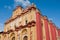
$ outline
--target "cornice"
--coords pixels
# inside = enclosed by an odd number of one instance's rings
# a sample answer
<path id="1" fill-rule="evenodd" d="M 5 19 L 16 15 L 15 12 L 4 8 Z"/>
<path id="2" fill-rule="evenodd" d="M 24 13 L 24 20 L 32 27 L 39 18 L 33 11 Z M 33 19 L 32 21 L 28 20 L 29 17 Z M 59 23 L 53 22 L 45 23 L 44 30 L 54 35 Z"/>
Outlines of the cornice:
<path id="1" fill-rule="evenodd" d="M 25 25 L 20 25 L 20 26 L 15 28 L 15 30 L 11 29 L 6 32 L 0 32 L 0 34 L 8 34 L 15 31 L 18 31 L 24 28 L 29 27 L 27 28 L 34 27 L 36 23 L 34 20 L 30 22 Z"/>
<path id="2" fill-rule="evenodd" d="M 15 31 L 18 31 L 22 29 L 22 28 L 31 27 L 35 26 L 36 22 L 34 21 L 32 21 L 30 22 L 25 25 L 20 25 L 20 26 L 15 28 Z"/>

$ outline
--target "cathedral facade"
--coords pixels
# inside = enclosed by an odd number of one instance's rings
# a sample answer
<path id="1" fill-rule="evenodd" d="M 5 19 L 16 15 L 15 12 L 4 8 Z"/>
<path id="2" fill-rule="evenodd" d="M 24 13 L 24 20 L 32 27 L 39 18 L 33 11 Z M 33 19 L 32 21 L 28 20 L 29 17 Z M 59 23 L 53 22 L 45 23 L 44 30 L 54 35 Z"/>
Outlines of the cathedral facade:
<path id="1" fill-rule="evenodd" d="M 5 23 L 4 27 L 4 31 L 2 32 L 0 32 L 0 40 L 60 40 L 60 29 L 57 28 L 55 24 L 54 26 L 54 24 L 50 19 L 49 21 L 47 17 L 42 15 L 40 11 L 34 6 L 36 5 L 33 5 L 29 6 L 25 9 L 21 8 L 23 7 L 17 6 L 15 10 L 13 10 L 13 13 L 11 17 L 10 16 L 10 20 L 9 18 Z"/>

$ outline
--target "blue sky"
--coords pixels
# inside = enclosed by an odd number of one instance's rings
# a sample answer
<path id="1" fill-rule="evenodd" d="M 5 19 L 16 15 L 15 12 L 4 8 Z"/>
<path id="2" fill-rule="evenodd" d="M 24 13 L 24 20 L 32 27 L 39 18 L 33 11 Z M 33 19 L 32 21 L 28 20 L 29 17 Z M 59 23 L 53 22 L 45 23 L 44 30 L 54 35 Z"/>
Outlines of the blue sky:
<path id="1" fill-rule="evenodd" d="M 9 18 L 12 14 L 13 11 L 17 5 L 21 5 L 24 9 L 27 5 L 31 5 L 33 2 L 35 4 L 37 8 L 41 11 L 41 14 L 45 15 L 49 18 L 48 19 L 53 21 L 53 23 L 55 23 L 57 27 L 59 27 L 60 29 L 60 0 L 0 0 L 0 31 L 3 31 L 5 21 L 8 19 L 9 19 Z"/>

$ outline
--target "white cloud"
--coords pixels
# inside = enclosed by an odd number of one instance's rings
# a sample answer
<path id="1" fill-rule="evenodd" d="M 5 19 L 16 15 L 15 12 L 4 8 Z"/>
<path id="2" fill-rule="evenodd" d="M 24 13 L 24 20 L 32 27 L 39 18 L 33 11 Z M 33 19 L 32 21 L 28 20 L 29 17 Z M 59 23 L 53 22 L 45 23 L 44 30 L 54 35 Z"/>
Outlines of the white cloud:
<path id="1" fill-rule="evenodd" d="M 8 9 L 11 9 L 11 6 L 8 6 Z"/>
<path id="2" fill-rule="evenodd" d="M 4 8 L 8 9 L 12 9 L 12 7 L 10 6 L 5 5 Z"/>
<path id="3" fill-rule="evenodd" d="M 14 0 L 15 4 L 16 5 L 20 5 L 24 7 L 31 5 L 30 1 L 28 0 Z"/>
<path id="4" fill-rule="evenodd" d="M 5 10 L 6 9 L 10 9 L 9 10 L 13 8 L 17 8 L 15 7 L 19 5 L 22 6 L 24 8 L 32 4 L 30 2 L 29 0 L 14 0 L 13 7 L 12 7 L 9 5 L 4 5 Z"/>
<path id="5" fill-rule="evenodd" d="M 30 3 L 31 2 L 27 1 L 22 4 L 26 6 L 30 5 Z"/>
<path id="6" fill-rule="evenodd" d="M 23 2 L 23 0 L 13 0 L 16 2 Z"/>
<path id="7" fill-rule="evenodd" d="M 4 26 L 1 22 L 0 25 L 0 32 L 3 31 L 4 27 L 2 26 Z"/>
<path id="8" fill-rule="evenodd" d="M 49 20 L 53 20 L 53 18 L 49 18 Z"/>

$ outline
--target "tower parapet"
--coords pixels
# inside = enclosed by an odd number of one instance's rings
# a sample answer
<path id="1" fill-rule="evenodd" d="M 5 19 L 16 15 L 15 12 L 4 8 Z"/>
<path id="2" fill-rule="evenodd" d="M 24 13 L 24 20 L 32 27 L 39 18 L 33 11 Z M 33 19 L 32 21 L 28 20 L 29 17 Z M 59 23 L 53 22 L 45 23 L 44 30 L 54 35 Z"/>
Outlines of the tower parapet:
<path id="1" fill-rule="evenodd" d="M 17 15 L 21 15 L 21 14 L 23 10 L 23 8 L 21 6 L 17 6 L 15 10 L 13 11 L 12 18 L 16 17 Z"/>

